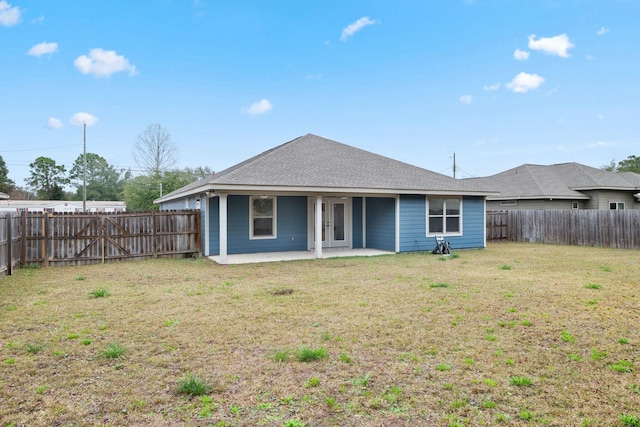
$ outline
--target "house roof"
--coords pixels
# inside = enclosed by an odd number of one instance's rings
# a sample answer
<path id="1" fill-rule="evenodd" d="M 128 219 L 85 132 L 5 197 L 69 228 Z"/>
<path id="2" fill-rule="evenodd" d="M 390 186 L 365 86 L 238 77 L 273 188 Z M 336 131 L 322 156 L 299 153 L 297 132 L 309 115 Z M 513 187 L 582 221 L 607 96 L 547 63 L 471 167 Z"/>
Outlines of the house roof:
<path id="1" fill-rule="evenodd" d="M 206 191 L 226 191 L 243 190 L 329 192 L 343 193 L 348 192 L 368 193 L 426 193 L 469 194 L 487 195 L 491 192 L 472 182 L 459 180 L 315 135 L 307 134 L 269 150 L 211 176 L 183 187 L 155 201 L 162 202 Z"/>
<path id="2" fill-rule="evenodd" d="M 615 173 L 577 163 L 563 163 L 551 165 L 541 165 L 525 164 L 491 176 L 479 178 L 473 178 L 468 180 L 499 190 L 499 195 L 489 195 L 488 200 L 555 198 L 554 199 L 590 199 L 583 191 L 599 190 L 636 191 L 640 188 L 640 174 L 630 172 L 622 173 Z"/>
<path id="3" fill-rule="evenodd" d="M 0 193 L 0 200 L 9 199 L 10 196 L 8 194 L 1 192 Z"/>

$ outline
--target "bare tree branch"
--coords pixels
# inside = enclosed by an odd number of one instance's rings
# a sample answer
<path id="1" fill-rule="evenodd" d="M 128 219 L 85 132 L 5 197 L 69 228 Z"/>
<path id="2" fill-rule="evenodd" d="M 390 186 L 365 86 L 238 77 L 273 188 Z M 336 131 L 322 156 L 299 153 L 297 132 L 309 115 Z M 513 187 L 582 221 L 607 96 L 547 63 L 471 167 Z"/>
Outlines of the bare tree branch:
<path id="1" fill-rule="evenodd" d="M 159 124 L 150 124 L 143 133 L 139 135 L 133 153 L 134 159 L 137 165 L 151 175 L 158 175 L 176 165 L 177 161 L 177 151 L 171 139 L 171 136 L 168 130 Z"/>

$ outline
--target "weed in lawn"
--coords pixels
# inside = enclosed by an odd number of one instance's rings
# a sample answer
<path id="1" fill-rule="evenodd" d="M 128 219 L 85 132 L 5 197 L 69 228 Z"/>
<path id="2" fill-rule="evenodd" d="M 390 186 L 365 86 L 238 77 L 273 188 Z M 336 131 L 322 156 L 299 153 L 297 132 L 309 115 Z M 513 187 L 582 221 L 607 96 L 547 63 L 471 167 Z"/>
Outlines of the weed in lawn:
<path id="1" fill-rule="evenodd" d="M 290 358 L 290 354 L 289 350 L 283 349 L 285 350 L 275 350 L 272 354 L 272 359 L 277 362 L 285 362 L 289 360 Z"/>
<path id="2" fill-rule="evenodd" d="M 41 300 L 34 302 L 34 306 L 39 306 L 48 304 L 47 303 L 47 301 Z"/>
<path id="3" fill-rule="evenodd" d="M 370 381 L 371 377 L 370 373 L 368 373 L 361 377 L 359 377 L 353 378 L 351 382 L 354 386 L 359 387 L 363 389 L 366 389 Z"/>
<path id="4" fill-rule="evenodd" d="M 629 427 L 640 427 L 640 417 L 633 414 L 620 414 L 619 419 L 623 425 Z"/>
<path id="5" fill-rule="evenodd" d="M 239 405 L 234 405 L 236 404 L 232 405 L 231 406 L 229 410 L 231 414 L 236 415 L 240 415 L 242 412 L 242 407 Z"/>
<path id="6" fill-rule="evenodd" d="M 472 365 L 474 364 L 474 360 L 471 358 L 465 358 L 464 361 L 465 364 L 468 365 Z"/>
<path id="7" fill-rule="evenodd" d="M 115 343 L 111 343 L 106 345 L 106 347 L 101 351 L 101 355 L 106 358 L 111 359 L 118 359 L 123 357 L 126 352 L 125 348 L 119 344 Z"/>
<path id="8" fill-rule="evenodd" d="M 178 385 L 178 391 L 179 393 L 188 395 L 189 397 L 194 396 L 200 396 L 206 394 L 210 391 L 212 387 L 203 380 L 199 378 L 193 374 L 190 374 L 180 381 Z"/>
<path id="9" fill-rule="evenodd" d="M 481 405 L 483 409 L 494 409 L 498 406 L 497 405 L 495 402 L 488 400 L 484 400 Z"/>
<path id="10" fill-rule="evenodd" d="M 634 384 L 636 383 L 629 385 L 629 389 L 634 393 L 640 394 L 640 384 Z"/>
<path id="11" fill-rule="evenodd" d="M 512 266 L 507 264 L 504 264 L 500 266 L 500 269 L 503 270 L 512 270 Z"/>
<path id="12" fill-rule="evenodd" d="M 451 260 L 452 259 L 456 259 L 460 257 L 460 254 L 456 252 L 452 252 L 450 255 Z"/>
<path id="13" fill-rule="evenodd" d="M 342 353 L 339 355 L 339 359 L 344 363 L 352 363 L 352 358 L 346 353 Z"/>
<path id="14" fill-rule="evenodd" d="M 8 365 L 12 365 L 15 364 L 15 359 L 13 358 L 8 358 L 4 360 L 4 363 Z"/>
<path id="15" fill-rule="evenodd" d="M 620 338 L 617 342 L 620 344 L 627 344 L 630 342 L 625 338 Z"/>
<path id="16" fill-rule="evenodd" d="M 502 413 L 498 413 L 500 414 L 496 414 L 495 419 L 497 423 L 508 423 L 510 419 L 510 416 L 506 414 Z"/>
<path id="17" fill-rule="evenodd" d="M 47 385 L 40 385 L 42 386 L 38 386 L 35 391 L 36 391 L 37 394 L 42 394 L 46 392 L 50 387 Z"/>
<path id="18" fill-rule="evenodd" d="M 32 354 L 36 354 L 43 350 L 44 346 L 43 344 L 37 344 L 27 343 L 25 347 L 27 352 Z"/>
<path id="19" fill-rule="evenodd" d="M 171 327 L 175 326 L 178 322 L 178 321 L 174 319 L 170 319 L 164 322 L 166 327 Z"/>
<path id="20" fill-rule="evenodd" d="M 306 427 L 306 424 L 301 421 L 302 420 L 296 419 L 288 419 L 290 420 L 286 420 L 282 425 L 282 427 Z"/>
<path id="21" fill-rule="evenodd" d="M 515 294 L 511 292 L 509 292 L 505 294 L 505 297 L 508 298 L 514 298 L 515 296 Z"/>
<path id="22" fill-rule="evenodd" d="M 608 354 L 607 353 L 606 351 L 602 351 L 597 349 L 592 349 L 591 356 L 591 360 L 594 361 L 602 360 L 606 358 Z"/>
<path id="23" fill-rule="evenodd" d="M 328 396 L 328 397 L 325 398 L 325 402 L 329 409 L 334 410 L 338 409 L 339 406 L 337 402 L 334 398 Z"/>
<path id="24" fill-rule="evenodd" d="M 514 376 L 510 378 L 510 382 L 512 385 L 519 386 L 530 386 L 532 385 L 532 381 L 527 377 L 523 376 Z"/>
<path id="25" fill-rule="evenodd" d="M 452 401 L 450 405 L 452 409 L 457 409 L 465 407 L 467 405 L 468 401 L 466 398 L 461 398 L 463 399 L 455 399 Z"/>
<path id="26" fill-rule="evenodd" d="M 582 357 L 580 355 L 573 353 L 567 356 L 569 360 L 573 361 L 578 362 L 582 361 Z"/>
<path id="27" fill-rule="evenodd" d="M 520 322 L 521 325 L 527 327 L 532 326 L 533 324 L 530 320 L 526 320 L 526 319 Z"/>
<path id="28" fill-rule="evenodd" d="M 317 377 L 311 377 L 309 380 L 305 381 L 304 386 L 306 388 L 311 388 L 318 387 L 320 384 L 320 379 Z"/>
<path id="29" fill-rule="evenodd" d="M 451 365 L 445 363 L 441 363 L 437 365 L 436 365 L 435 369 L 438 371 L 447 371 L 451 370 Z"/>
<path id="30" fill-rule="evenodd" d="M 327 350 L 321 347 L 315 349 L 303 346 L 298 349 L 296 356 L 297 360 L 301 362 L 310 362 L 319 360 L 323 359 L 327 357 Z"/>
<path id="31" fill-rule="evenodd" d="M 598 290 L 602 288 L 603 287 L 599 284 L 595 283 L 590 283 L 586 285 L 585 284 L 585 288 L 589 289 L 593 289 Z"/>
<path id="32" fill-rule="evenodd" d="M 603 265 L 599 268 L 601 268 L 601 271 L 606 272 L 610 272 L 612 271 L 611 267 L 606 265 Z"/>
<path id="33" fill-rule="evenodd" d="M 580 426 L 581 427 L 589 427 L 594 426 L 596 425 L 596 421 L 594 419 L 590 418 L 585 418 L 581 421 Z"/>
<path id="34" fill-rule="evenodd" d="M 320 339 L 322 341 L 329 341 L 331 339 L 331 335 L 327 332 L 325 332 L 321 334 Z"/>
<path id="35" fill-rule="evenodd" d="M 508 358 L 505 360 L 505 364 L 510 365 L 508 366 L 512 366 L 516 364 L 515 363 L 512 359 Z"/>
<path id="36" fill-rule="evenodd" d="M 629 373 L 633 372 L 634 368 L 634 367 L 633 363 L 627 360 L 621 360 L 611 365 L 610 364 L 610 368 L 617 372 L 625 373 Z"/>
<path id="37" fill-rule="evenodd" d="M 564 342 L 568 343 L 572 343 L 575 341 L 575 337 L 570 333 L 568 331 L 564 330 L 561 334 L 561 340 Z"/>
<path id="38" fill-rule="evenodd" d="M 528 410 L 523 410 L 518 413 L 518 418 L 525 421 L 529 421 L 533 419 L 533 414 Z"/>
<path id="39" fill-rule="evenodd" d="M 85 279 L 85 277 L 83 276 L 78 276 L 73 280 L 78 281 L 84 281 Z"/>
<path id="40" fill-rule="evenodd" d="M 110 292 L 105 288 L 98 288 L 89 292 L 89 297 L 92 298 L 105 298 L 109 296 Z"/>
<path id="41" fill-rule="evenodd" d="M 506 311 L 510 313 L 514 313 L 518 310 L 514 307 L 511 307 Z"/>
<path id="42" fill-rule="evenodd" d="M 491 379 L 486 379 L 482 381 L 487 385 L 491 387 L 496 387 L 498 384 L 495 380 Z"/>
<path id="43" fill-rule="evenodd" d="M 442 283 L 430 283 L 429 286 L 431 288 L 448 288 L 449 286 L 449 284 L 448 283 L 444 283 L 440 282 Z"/>
<path id="44" fill-rule="evenodd" d="M 67 339 L 70 340 L 78 339 L 79 338 L 79 334 L 77 333 L 71 333 L 67 335 Z"/>
<path id="45" fill-rule="evenodd" d="M 85 345 L 89 345 L 93 343 L 93 340 L 89 338 L 85 338 L 87 339 L 80 340 L 81 344 Z"/>
<path id="46" fill-rule="evenodd" d="M 497 336 L 493 334 L 487 334 L 483 337 L 488 341 L 489 341 L 493 342 L 497 340 Z"/>

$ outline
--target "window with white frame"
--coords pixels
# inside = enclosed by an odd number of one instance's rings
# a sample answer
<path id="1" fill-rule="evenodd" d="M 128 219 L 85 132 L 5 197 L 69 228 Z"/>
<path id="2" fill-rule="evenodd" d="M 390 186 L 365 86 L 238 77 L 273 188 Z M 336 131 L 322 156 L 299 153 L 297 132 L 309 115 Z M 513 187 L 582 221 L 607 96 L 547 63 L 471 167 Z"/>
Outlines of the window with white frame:
<path id="1" fill-rule="evenodd" d="M 610 202 L 609 205 L 610 210 L 624 210 L 625 208 L 625 203 L 623 202 Z"/>
<path id="2" fill-rule="evenodd" d="M 433 198 L 429 197 L 427 200 L 427 235 L 442 234 L 461 234 L 462 230 L 462 224 L 461 220 L 462 216 L 462 202 L 461 198 Z"/>
<path id="3" fill-rule="evenodd" d="M 271 197 L 261 196 L 259 197 L 251 197 L 250 202 L 250 236 L 252 239 L 267 238 L 274 238 L 277 236 L 276 231 L 276 197 Z"/>

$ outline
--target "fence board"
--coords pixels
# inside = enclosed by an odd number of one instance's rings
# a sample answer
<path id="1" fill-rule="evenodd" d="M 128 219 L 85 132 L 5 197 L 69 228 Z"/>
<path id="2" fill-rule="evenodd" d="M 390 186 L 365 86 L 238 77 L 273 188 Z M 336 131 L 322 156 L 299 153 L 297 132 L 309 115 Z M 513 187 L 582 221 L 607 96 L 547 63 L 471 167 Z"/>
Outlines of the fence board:
<path id="1" fill-rule="evenodd" d="M 200 212 L 191 210 L 179 211 L 120 213 L 54 213 L 36 213 L 6 214 L 0 216 L 0 275 L 10 274 L 12 266 L 34 264 L 45 266 L 78 265 L 134 259 L 196 255 L 200 253 Z"/>
<path id="2" fill-rule="evenodd" d="M 640 249 L 640 210 L 513 210 L 487 212 L 487 239 L 566 245 L 609 247 L 614 248 Z M 496 233 L 496 224 L 503 224 L 500 229 L 504 230 L 504 234 Z"/>

